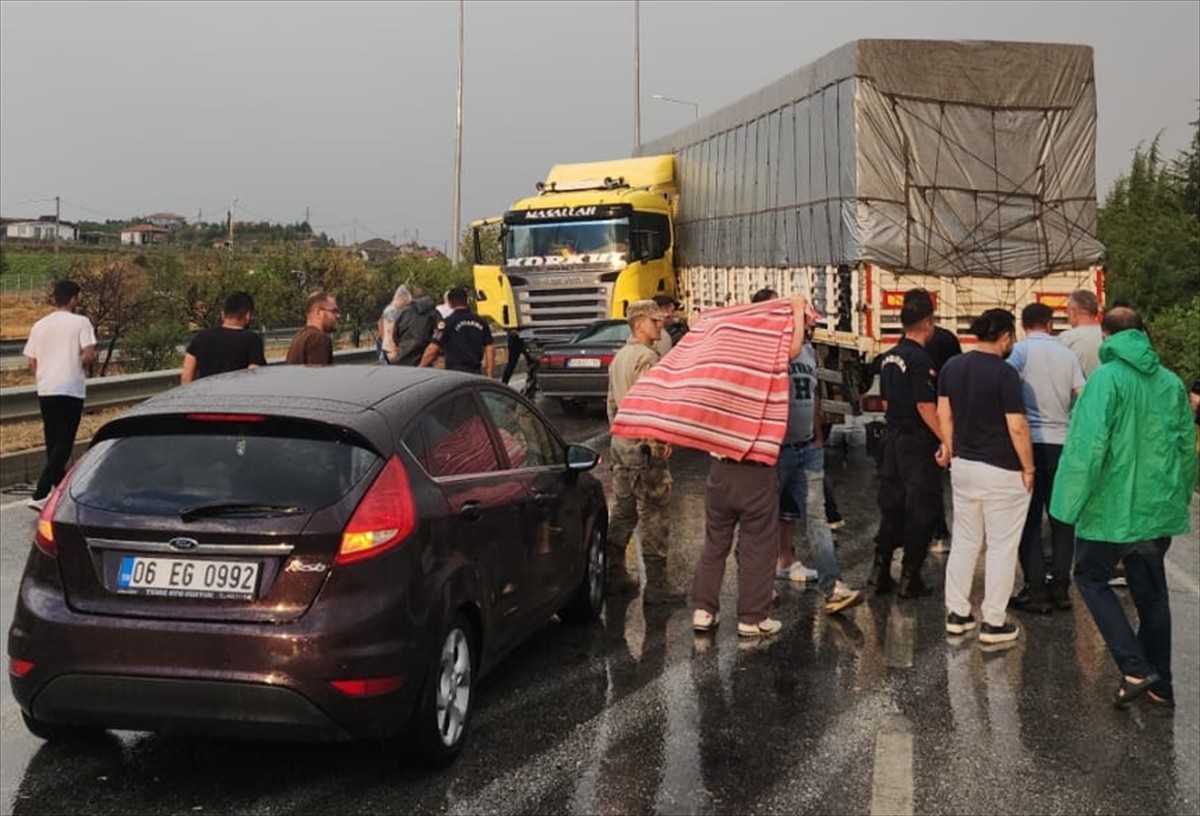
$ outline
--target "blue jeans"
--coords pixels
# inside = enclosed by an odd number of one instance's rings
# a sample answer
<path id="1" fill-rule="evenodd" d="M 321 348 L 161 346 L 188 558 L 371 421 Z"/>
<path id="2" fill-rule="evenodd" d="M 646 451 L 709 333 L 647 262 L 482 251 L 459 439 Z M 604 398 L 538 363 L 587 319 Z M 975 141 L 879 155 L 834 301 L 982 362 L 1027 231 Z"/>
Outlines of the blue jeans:
<path id="1" fill-rule="evenodd" d="M 781 517 L 785 520 L 799 517 L 805 519 L 808 542 L 812 551 L 821 590 L 826 593 L 832 590 L 840 575 L 833 544 L 833 537 L 826 518 L 824 494 L 824 449 L 811 443 L 799 445 L 783 445 L 777 465 L 779 476 Z"/>
<path id="2" fill-rule="evenodd" d="M 1157 673 L 1159 680 L 1151 689 L 1158 696 L 1173 699 L 1171 664 L 1171 617 L 1164 559 L 1172 539 L 1166 537 L 1128 544 L 1118 544 L 1076 539 L 1075 583 L 1119 669 L 1125 675 L 1141 678 Z M 1129 590 L 1138 613 L 1139 627 L 1135 634 L 1118 598 L 1108 583 L 1120 561 L 1124 563 Z"/>

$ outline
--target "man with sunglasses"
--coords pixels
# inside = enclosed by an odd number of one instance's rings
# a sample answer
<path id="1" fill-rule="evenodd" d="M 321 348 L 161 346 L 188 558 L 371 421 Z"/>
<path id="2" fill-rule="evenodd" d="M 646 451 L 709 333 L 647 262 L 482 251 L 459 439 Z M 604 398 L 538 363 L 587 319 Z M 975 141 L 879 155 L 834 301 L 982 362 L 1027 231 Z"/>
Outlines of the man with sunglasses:
<path id="1" fill-rule="evenodd" d="M 294 365 L 327 366 L 333 364 L 333 346 L 331 334 L 336 327 L 340 312 L 336 298 L 323 291 L 318 291 L 309 295 L 306 301 L 306 324 L 293 338 L 285 359 L 285 363 Z"/>

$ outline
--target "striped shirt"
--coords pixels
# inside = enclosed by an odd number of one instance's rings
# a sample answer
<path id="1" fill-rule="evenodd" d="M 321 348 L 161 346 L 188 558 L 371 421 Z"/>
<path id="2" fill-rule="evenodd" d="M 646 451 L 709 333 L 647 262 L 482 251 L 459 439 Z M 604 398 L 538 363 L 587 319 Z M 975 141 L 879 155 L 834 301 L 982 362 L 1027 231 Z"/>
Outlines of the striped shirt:
<path id="1" fill-rule="evenodd" d="M 782 299 L 753 304 L 733 306 L 707 312 L 660 363 L 644 374 L 624 396 L 612 425 L 612 435 L 627 438 L 652 438 L 739 461 L 750 460 L 774 466 L 787 428 L 789 388 L 788 366 L 794 319 L 789 300 Z"/>

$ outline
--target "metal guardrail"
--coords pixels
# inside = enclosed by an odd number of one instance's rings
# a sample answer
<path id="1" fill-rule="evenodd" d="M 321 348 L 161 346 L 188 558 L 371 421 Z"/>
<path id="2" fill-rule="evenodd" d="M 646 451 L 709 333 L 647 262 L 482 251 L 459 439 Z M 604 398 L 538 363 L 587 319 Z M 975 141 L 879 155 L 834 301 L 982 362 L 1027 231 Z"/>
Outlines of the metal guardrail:
<path id="1" fill-rule="evenodd" d="M 180 381 L 181 369 L 88 379 L 87 384 L 87 394 L 85 409 L 89 411 L 135 404 L 178 385 Z M 40 417 L 35 385 L 21 387 L 0 389 L 0 425 L 33 419 Z M 374 347 L 334 352 L 335 361 L 344 364 L 360 364 L 373 363 L 377 359 Z"/>

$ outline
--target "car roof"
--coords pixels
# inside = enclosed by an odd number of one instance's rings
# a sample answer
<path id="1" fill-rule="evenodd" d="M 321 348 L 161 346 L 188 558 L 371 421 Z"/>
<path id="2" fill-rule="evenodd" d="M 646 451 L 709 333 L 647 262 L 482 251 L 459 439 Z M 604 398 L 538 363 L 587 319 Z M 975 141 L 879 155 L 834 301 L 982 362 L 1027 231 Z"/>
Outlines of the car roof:
<path id="1" fill-rule="evenodd" d="M 132 419 L 200 412 L 229 413 L 256 413 L 270 416 L 293 417 L 352 428 L 379 445 L 391 434 L 377 408 L 381 403 L 398 398 L 415 409 L 442 394 L 464 385 L 483 385 L 490 381 L 477 375 L 433 369 L 402 366 L 352 365 L 313 367 L 290 365 L 270 365 L 251 370 L 244 370 L 203 378 L 152 397 L 129 410 L 112 422 L 123 423 Z"/>

